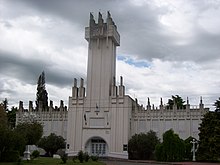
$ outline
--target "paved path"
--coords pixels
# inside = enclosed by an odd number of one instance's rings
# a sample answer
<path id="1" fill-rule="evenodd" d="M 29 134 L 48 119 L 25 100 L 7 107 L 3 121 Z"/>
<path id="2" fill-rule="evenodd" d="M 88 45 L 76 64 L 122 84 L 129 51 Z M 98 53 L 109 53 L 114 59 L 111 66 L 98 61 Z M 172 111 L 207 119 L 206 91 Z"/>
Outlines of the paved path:
<path id="1" fill-rule="evenodd" d="M 113 160 L 110 160 L 106 161 L 102 161 L 107 165 L 169 165 L 164 163 L 149 162 L 137 162 L 123 161 L 117 161 L 119 160 L 115 161 Z"/>
<path id="2" fill-rule="evenodd" d="M 146 161 L 128 161 L 112 160 L 103 160 L 103 162 L 107 165 L 220 165 L 220 163 L 209 163 L 203 162 L 205 163 L 195 162 L 167 162 L 169 163 L 162 162 Z"/>

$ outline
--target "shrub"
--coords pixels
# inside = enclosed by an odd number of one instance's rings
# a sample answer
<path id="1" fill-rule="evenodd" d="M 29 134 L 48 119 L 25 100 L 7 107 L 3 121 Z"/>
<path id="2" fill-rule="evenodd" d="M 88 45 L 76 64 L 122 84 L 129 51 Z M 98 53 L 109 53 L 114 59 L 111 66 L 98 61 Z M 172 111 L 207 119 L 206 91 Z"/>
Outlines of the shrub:
<path id="1" fill-rule="evenodd" d="M 89 158 L 90 158 L 88 152 L 85 152 L 84 154 L 84 158 L 85 162 L 88 162 Z"/>
<path id="2" fill-rule="evenodd" d="M 18 151 L 9 151 L 2 153 L 2 161 L 5 162 L 17 162 L 18 161 L 20 156 Z"/>
<path id="3" fill-rule="evenodd" d="M 38 150 L 34 150 L 31 155 L 31 156 L 34 160 L 35 158 L 39 157 L 40 153 Z"/>
<path id="4" fill-rule="evenodd" d="M 92 155 L 91 158 L 92 161 L 98 161 L 98 156 L 96 156 Z"/>
<path id="5" fill-rule="evenodd" d="M 68 157 L 66 153 L 62 155 L 61 154 L 61 159 L 64 164 L 67 162 Z"/>
<path id="6" fill-rule="evenodd" d="M 159 145 L 159 140 L 155 132 L 151 131 L 150 131 L 146 134 L 142 133 L 138 134 L 136 134 L 129 140 L 128 145 L 128 153 L 129 159 L 133 159 L 134 160 L 138 159 L 145 160 L 153 159 L 154 158 L 155 148 L 158 143 Z"/>
<path id="7" fill-rule="evenodd" d="M 73 156 L 72 160 L 75 164 L 76 159 L 77 161 L 77 156 Z"/>
<path id="8" fill-rule="evenodd" d="M 81 149 L 78 153 L 78 158 L 81 164 L 82 162 L 83 164 L 84 158 L 84 154 L 82 150 Z"/>

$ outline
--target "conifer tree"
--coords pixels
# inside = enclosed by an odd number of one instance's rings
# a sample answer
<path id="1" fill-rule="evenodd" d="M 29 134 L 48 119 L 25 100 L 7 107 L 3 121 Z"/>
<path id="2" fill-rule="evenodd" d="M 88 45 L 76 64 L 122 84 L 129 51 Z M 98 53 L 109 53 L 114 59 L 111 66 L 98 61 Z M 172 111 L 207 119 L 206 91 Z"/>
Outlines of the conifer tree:
<path id="1" fill-rule="evenodd" d="M 42 105 L 42 110 L 44 111 L 48 110 L 48 96 L 45 85 L 45 77 L 44 70 L 40 76 L 39 76 L 37 84 L 37 88 L 36 101 L 36 106 L 38 111 L 40 107 L 40 102 Z"/>

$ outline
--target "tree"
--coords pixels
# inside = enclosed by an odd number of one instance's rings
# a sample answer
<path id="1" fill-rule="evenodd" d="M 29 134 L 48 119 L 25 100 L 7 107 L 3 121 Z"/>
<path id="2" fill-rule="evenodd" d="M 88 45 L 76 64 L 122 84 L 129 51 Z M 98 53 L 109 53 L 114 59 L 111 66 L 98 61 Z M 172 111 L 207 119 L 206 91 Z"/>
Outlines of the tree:
<path id="1" fill-rule="evenodd" d="M 5 127 L 0 127 L 0 157 L 0 161 L 8 161 L 7 156 L 11 154 L 12 150 L 14 153 L 14 151 L 18 152 L 19 155 L 18 156 L 24 152 L 25 146 L 25 142 L 23 137 L 19 134 L 13 130 L 9 129 Z"/>
<path id="2" fill-rule="evenodd" d="M 220 112 L 220 98 L 219 96 L 218 100 L 215 101 L 214 105 L 216 109 L 215 111 Z"/>
<path id="3" fill-rule="evenodd" d="M 4 106 L 1 102 L 0 105 L 0 126 L 3 127 L 7 127 L 7 116 L 6 112 L 4 108 Z"/>
<path id="4" fill-rule="evenodd" d="M 17 107 L 12 106 L 14 107 L 10 108 L 12 109 L 7 112 L 8 124 L 10 128 L 15 128 L 16 120 L 16 112 L 18 111 Z"/>
<path id="5" fill-rule="evenodd" d="M 200 131 L 199 136 L 199 146 L 197 154 L 197 159 L 203 161 L 216 161 L 220 159 L 220 154 L 219 156 L 220 150 L 220 113 L 216 111 L 217 112 L 213 112 L 209 111 L 211 112 L 206 113 L 203 118 L 199 128 Z"/>
<path id="6" fill-rule="evenodd" d="M 37 84 L 37 88 L 36 101 L 36 106 L 38 110 L 40 108 L 40 104 L 42 104 L 43 111 L 47 111 L 48 109 L 48 94 L 45 87 L 45 75 L 43 71 L 42 74 L 39 76 Z"/>
<path id="7" fill-rule="evenodd" d="M 58 150 L 59 149 L 64 149 L 65 147 L 65 139 L 61 136 L 57 136 L 56 134 L 52 133 L 48 136 L 46 136 L 40 139 L 40 141 L 38 143 L 38 147 L 43 148 L 46 152 L 48 156 L 53 156 L 53 154 L 55 154 Z"/>
<path id="8" fill-rule="evenodd" d="M 129 159 L 143 159 L 141 160 L 148 159 L 152 159 L 154 157 L 154 153 L 155 147 L 159 142 L 159 141 L 158 137 L 157 137 L 155 132 L 151 131 L 150 131 L 146 134 L 142 133 L 138 134 L 136 134 L 129 140 L 128 145 L 128 149 Z"/>
<path id="9" fill-rule="evenodd" d="M 18 159 L 19 155 L 19 153 L 22 154 L 24 150 L 25 146 L 25 142 L 23 137 L 18 133 L 11 129 L 9 129 L 7 122 L 8 121 L 6 112 L 4 107 L 3 104 L 0 104 L 0 161 L 15 161 Z"/>
<path id="10" fill-rule="evenodd" d="M 174 95 L 176 96 L 172 95 L 172 99 L 169 99 L 167 105 L 167 106 L 169 109 L 173 109 L 174 104 L 174 102 L 177 107 L 177 109 L 185 108 L 187 106 L 184 105 L 185 101 L 178 95 Z"/>
<path id="11" fill-rule="evenodd" d="M 38 140 L 39 141 L 43 134 L 43 127 L 40 123 L 34 122 L 26 122 L 18 124 L 16 128 L 15 129 L 16 132 L 22 135 L 25 140 L 27 146 L 28 145 L 32 145 L 37 144 Z"/>
<path id="12" fill-rule="evenodd" d="M 8 111 L 8 101 L 6 97 L 2 102 L 3 102 L 3 107 L 6 112 Z"/>
<path id="13" fill-rule="evenodd" d="M 162 161 L 182 161 L 184 158 L 185 147 L 184 142 L 182 139 L 180 139 L 178 135 L 174 133 L 175 132 L 171 129 L 167 131 L 163 134 L 163 141 L 162 143 L 157 145 L 156 148 L 156 156 L 157 160 Z"/>

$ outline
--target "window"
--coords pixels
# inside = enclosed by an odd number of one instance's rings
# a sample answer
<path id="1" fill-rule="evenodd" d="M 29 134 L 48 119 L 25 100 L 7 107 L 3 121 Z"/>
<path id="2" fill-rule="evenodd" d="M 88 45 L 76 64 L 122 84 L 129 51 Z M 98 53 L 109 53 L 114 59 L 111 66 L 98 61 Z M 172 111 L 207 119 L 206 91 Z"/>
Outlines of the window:
<path id="1" fill-rule="evenodd" d="M 128 151 L 128 147 L 127 144 L 123 144 L 123 151 Z"/>

